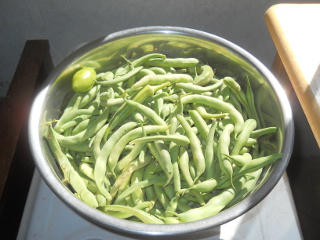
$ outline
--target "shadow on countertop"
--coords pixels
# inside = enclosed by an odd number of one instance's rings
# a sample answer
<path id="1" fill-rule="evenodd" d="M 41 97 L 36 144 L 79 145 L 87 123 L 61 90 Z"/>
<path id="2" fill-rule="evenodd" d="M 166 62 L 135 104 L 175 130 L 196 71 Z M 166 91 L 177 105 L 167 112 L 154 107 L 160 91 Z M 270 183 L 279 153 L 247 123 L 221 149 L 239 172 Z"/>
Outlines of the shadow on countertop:
<path id="1" fill-rule="evenodd" d="M 295 142 L 292 157 L 287 168 L 287 172 L 298 216 L 300 223 L 302 233 L 304 240 L 309 240 L 320 239 L 320 150 L 313 135 L 302 109 L 297 99 L 292 97 L 290 100 L 292 106 L 295 124 Z"/>

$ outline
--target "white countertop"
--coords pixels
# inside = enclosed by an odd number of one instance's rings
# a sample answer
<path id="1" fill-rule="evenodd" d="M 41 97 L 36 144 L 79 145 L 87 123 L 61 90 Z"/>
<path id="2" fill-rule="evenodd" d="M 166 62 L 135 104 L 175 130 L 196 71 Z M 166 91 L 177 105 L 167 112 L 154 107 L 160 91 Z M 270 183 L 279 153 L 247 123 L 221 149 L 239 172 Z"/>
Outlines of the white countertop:
<path id="1" fill-rule="evenodd" d="M 93 239 L 98 240 L 122 240 L 131 239 L 105 230 L 85 220 L 72 211 L 59 199 L 58 199 L 41 178 L 36 169 L 33 179 L 24 212 L 17 240 L 35 240 L 39 239 L 54 240 L 85 240 Z M 203 239 L 218 240 L 235 240 L 239 239 L 254 240 L 298 240 L 302 239 L 301 233 L 294 203 L 292 197 L 291 190 L 285 173 L 276 186 L 267 197 L 263 200 L 255 207 L 245 214 L 232 221 L 221 226 L 219 231 L 214 236 Z"/>

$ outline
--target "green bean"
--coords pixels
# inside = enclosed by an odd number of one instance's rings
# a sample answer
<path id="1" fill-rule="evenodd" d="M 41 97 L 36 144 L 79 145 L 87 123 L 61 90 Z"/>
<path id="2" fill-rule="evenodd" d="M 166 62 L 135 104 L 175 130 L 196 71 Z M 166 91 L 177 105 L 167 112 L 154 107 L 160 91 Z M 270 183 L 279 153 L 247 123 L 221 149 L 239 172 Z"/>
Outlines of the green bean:
<path id="1" fill-rule="evenodd" d="M 180 135 L 175 134 L 171 135 L 154 135 L 143 137 L 137 138 L 131 141 L 130 144 L 146 143 L 146 142 L 162 140 L 163 141 L 170 141 L 182 146 L 186 146 L 190 144 L 190 142 L 189 138 L 183 135 Z"/>
<path id="2" fill-rule="evenodd" d="M 113 129 L 124 121 L 134 110 L 134 108 L 126 103 L 124 103 L 117 111 L 112 117 L 109 122 L 109 126 L 107 130 L 106 131 L 106 135 L 108 135 Z M 134 96 L 133 101 L 135 101 L 141 103 L 145 101 L 148 97 L 153 96 L 154 92 L 154 89 L 148 85 L 146 86 Z"/>
<path id="3" fill-rule="evenodd" d="M 108 71 L 104 73 L 103 74 L 101 77 L 104 81 L 110 81 L 114 79 L 115 75 L 113 72 L 109 71 Z M 96 85 L 99 86 L 101 85 Z"/>
<path id="4" fill-rule="evenodd" d="M 62 132 L 66 131 L 70 127 L 75 126 L 72 130 L 71 135 L 75 135 L 81 132 L 87 128 L 91 122 L 95 121 L 96 117 L 88 115 L 82 115 L 82 116 L 75 118 L 73 121 L 67 122 L 70 123 L 69 127 L 67 123 L 62 126 L 60 131 Z"/>
<path id="5" fill-rule="evenodd" d="M 227 85 L 230 90 L 232 91 L 240 103 L 243 105 L 247 112 L 250 118 L 251 118 L 255 119 L 256 117 L 251 108 L 248 102 L 247 98 L 245 94 L 242 90 L 241 87 L 233 78 L 229 77 L 225 77 L 223 80 L 225 85 Z"/>
<path id="6" fill-rule="evenodd" d="M 211 198 L 206 204 L 197 208 L 194 208 L 187 211 L 179 214 L 175 214 L 181 222 L 190 222 L 213 216 L 217 214 L 227 207 L 226 206 L 235 198 L 236 192 L 233 187 L 230 187 L 223 190 L 216 195 Z M 240 189 L 245 184 L 245 180 L 244 178 L 240 178 L 234 183 L 237 189 Z"/>
<path id="7" fill-rule="evenodd" d="M 265 122 L 262 109 L 264 108 L 261 106 L 265 106 L 265 103 L 268 96 L 267 97 L 267 92 L 265 88 L 263 87 L 261 87 L 257 90 L 255 102 L 257 114 L 259 118 L 260 122 L 260 126 L 261 128 L 265 128 L 267 126 Z"/>
<path id="8" fill-rule="evenodd" d="M 87 142 L 83 142 L 71 145 L 66 145 L 60 144 L 61 146 L 62 147 L 69 150 L 70 151 L 74 151 L 84 153 L 88 153 L 92 152 L 92 148 L 88 145 L 90 145 L 89 141 L 85 141 Z"/>
<path id="9" fill-rule="evenodd" d="M 173 104 L 169 103 L 167 104 L 163 104 L 162 111 L 161 109 L 160 115 L 162 119 L 166 119 L 173 111 L 174 113 L 175 106 Z"/>
<path id="10" fill-rule="evenodd" d="M 185 222 L 183 223 L 195 221 L 212 216 L 216 215 L 218 213 L 234 198 L 235 194 L 235 190 L 232 188 L 228 188 L 220 192 L 217 196 L 216 196 L 209 200 L 207 204 L 198 208 L 194 208 L 187 211 L 179 214 L 175 214 L 181 222 Z"/>
<path id="11" fill-rule="evenodd" d="M 152 54 L 148 54 L 143 56 L 139 58 L 134 60 L 130 63 L 130 67 L 133 68 L 143 65 L 146 62 L 151 60 L 149 59 L 157 59 L 157 60 L 161 59 L 165 59 L 166 57 L 166 56 L 160 53 L 150 53 Z M 128 65 L 127 69 L 129 67 Z"/>
<path id="12" fill-rule="evenodd" d="M 234 121 L 235 127 L 235 133 L 239 133 L 242 131 L 244 122 L 242 115 L 231 105 L 213 97 L 204 96 L 196 94 L 192 94 L 192 95 L 185 96 L 181 98 L 181 100 L 182 104 L 193 103 L 197 103 L 209 106 L 224 112 L 228 113 L 230 118 Z"/>
<path id="13" fill-rule="evenodd" d="M 254 130 L 251 132 L 250 137 L 255 138 L 257 138 L 261 136 L 273 133 L 274 133 L 279 129 L 276 127 L 267 127 L 265 128 Z"/>
<path id="14" fill-rule="evenodd" d="M 151 67 L 148 69 L 154 72 L 154 73 L 158 75 L 164 74 L 168 73 L 162 68 L 160 67 Z"/>
<path id="15" fill-rule="evenodd" d="M 126 103 L 133 107 L 137 109 L 145 116 L 151 120 L 154 124 L 161 125 L 167 125 L 166 123 L 155 111 L 148 107 L 144 105 L 129 99 L 124 99 Z"/>
<path id="16" fill-rule="evenodd" d="M 191 209 L 192 208 L 188 205 L 186 204 L 189 202 L 186 198 L 182 198 L 180 197 L 178 201 L 178 207 L 177 205 L 178 211 L 183 212 L 185 212 Z M 174 211 L 173 214 L 175 214 Z"/>
<path id="17" fill-rule="evenodd" d="M 213 91 L 218 88 L 223 84 L 223 81 L 221 80 L 216 83 L 212 85 L 206 86 L 199 86 L 192 83 L 185 83 L 177 82 L 175 86 L 182 89 L 187 92 L 195 93 L 199 94 L 207 92 L 209 92 Z"/>
<path id="18" fill-rule="evenodd" d="M 162 187 L 166 195 L 169 199 L 171 199 L 176 196 L 176 192 L 175 192 L 173 184 L 169 184 L 165 186 L 163 187 Z"/>
<path id="19" fill-rule="evenodd" d="M 67 104 L 64 110 L 62 115 L 60 116 L 60 120 L 65 116 L 62 116 L 66 113 L 69 113 L 67 112 L 75 110 L 79 108 L 80 108 L 80 104 L 82 100 L 82 99 L 84 96 L 84 94 L 76 93 L 71 97 L 71 98 Z"/>
<path id="20" fill-rule="evenodd" d="M 282 153 L 277 153 L 266 156 L 257 158 L 256 158 L 248 162 L 243 166 L 236 172 L 235 173 L 233 178 L 234 180 L 239 178 L 248 173 L 250 173 L 258 170 L 261 168 L 263 168 L 275 162 L 280 159 L 283 155 Z M 230 186 L 230 183 L 227 178 L 221 178 L 219 182 L 218 181 L 217 189 L 222 189 L 227 187 Z"/>
<path id="21" fill-rule="evenodd" d="M 199 203 L 201 205 L 205 205 L 205 202 L 203 198 L 202 194 L 197 191 L 193 189 L 190 189 L 189 194 L 195 197 L 196 201 L 195 202 Z"/>
<path id="22" fill-rule="evenodd" d="M 140 189 L 148 187 L 152 185 L 156 184 L 160 186 L 164 185 L 164 184 L 166 181 L 167 177 L 164 175 L 158 175 L 160 176 L 156 176 L 150 179 L 147 179 L 140 182 L 134 183 L 131 185 L 119 195 L 118 196 L 115 200 L 114 203 L 122 202 L 120 201 L 124 199 L 124 198 L 128 196 L 137 189 Z"/>
<path id="23" fill-rule="evenodd" d="M 201 144 L 200 141 L 196 135 L 192 130 L 190 126 L 184 117 L 180 114 L 178 114 L 177 117 L 178 120 L 186 132 L 186 134 L 190 141 L 190 146 L 193 157 L 193 160 L 195 164 L 196 168 L 196 175 L 195 182 L 204 173 L 205 169 L 205 160 L 204 155 L 201 148 Z"/>
<path id="24" fill-rule="evenodd" d="M 155 193 L 157 197 L 157 199 L 165 210 L 166 208 L 169 204 L 170 200 L 169 199 L 166 195 L 162 187 L 157 185 L 154 185 Z"/>
<path id="25" fill-rule="evenodd" d="M 145 76 L 150 75 L 156 75 L 152 70 L 145 68 L 140 71 L 139 72 L 137 75 L 138 75 L 137 78 L 139 79 Z"/>
<path id="26" fill-rule="evenodd" d="M 101 143 L 104 136 L 104 134 L 108 125 L 103 126 L 98 132 L 97 132 L 93 141 L 93 151 L 95 158 L 98 158 L 99 154 L 101 150 Z"/>
<path id="27" fill-rule="evenodd" d="M 102 114 L 97 117 L 88 127 L 87 129 L 75 135 L 71 136 L 66 136 L 66 137 L 55 132 L 55 136 L 57 139 L 59 143 L 66 145 L 72 145 L 77 143 L 86 141 L 86 140 L 94 135 L 106 122 L 108 118 L 109 114 L 109 109 L 105 109 L 102 113 Z"/>
<path id="28" fill-rule="evenodd" d="M 101 209 L 101 211 L 102 211 L 109 215 L 110 216 L 117 218 L 124 219 L 126 219 L 132 217 L 133 215 L 129 213 L 121 212 L 116 212 L 108 211 L 105 209 Z"/>
<path id="29" fill-rule="evenodd" d="M 159 117 L 163 108 L 164 103 L 164 99 L 160 98 L 157 98 L 153 103 L 153 108 L 155 112 Z M 158 92 L 162 92 L 161 90 Z"/>
<path id="30" fill-rule="evenodd" d="M 247 76 L 246 83 L 246 95 L 248 106 L 249 107 L 251 111 L 250 112 L 252 113 L 252 117 L 257 121 L 257 127 L 260 128 L 260 122 L 255 106 L 255 101 L 253 91 L 251 87 L 251 83 L 248 77 Z"/>
<path id="31" fill-rule="evenodd" d="M 193 80 L 191 76 L 187 74 L 166 74 L 164 75 L 148 75 L 143 77 L 138 81 L 131 87 L 131 90 L 136 90 L 147 85 L 153 85 L 162 84 L 168 82 L 172 83 L 183 82 L 192 82 Z"/>
<path id="32" fill-rule="evenodd" d="M 249 148 L 244 146 L 244 147 L 241 148 L 239 152 L 240 155 L 242 155 L 246 153 L 249 153 L 250 149 L 249 151 Z"/>
<path id="33" fill-rule="evenodd" d="M 217 126 L 217 122 L 214 122 L 210 128 L 206 139 L 205 153 L 204 151 L 206 169 L 205 170 L 205 175 L 207 179 L 213 178 L 214 176 L 215 170 L 214 151 L 214 137 L 216 130 Z"/>
<path id="34" fill-rule="evenodd" d="M 177 74 L 177 70 L 173 67 L 166 67 L 164 68 L 168 75 L 169 74 Z"/>
<path id="35" fill-rule="evenodd" d="M 187 183 L 189 187 L 194 185 L 194 182 L 189 171 L 189 156 L 187 150 L 188 149 L 184 147 L 180 147 L 179 157 L 178 161 L 179 167 L 183 176 L 183 177 Z"/>
<path id="36" fill-rule="evenodd" d="M 156 147 L 154 142 L 150 142 L 146 143 L 146 144 L 151 154 L 157 161 L 157 164 L 160 160 L 161 162 L 161 157 Z"/>
<path id="37" fill-rule="evenodd" d="M 140 123 L 140 125 L 145 122 L 145 119 L 143 115 L 139 112 L 135 110 L 134 110 L 131 115 L 132 119 L 135 121 Z"/>
<path id="38" fill-rule="evenodd" d="M 280 159 L 283 155 L 282 153 L 276 153 L 267 156 L 254 159 L 248 162 L 241 168 L 237 174 L 237 176 L 241 176 L 247 173 L 253 172 L 258 170 Z"/>
<path id="39" fill-rule="evenodd" d="M 82 99 L 82 96 L 78 94 L 75 94 L 73 98 L 69 101 L 68 105 L 63 112 L 63 113 L 60 117 L 60 118 L 57 122 L 54 128 L 57 132 L 64 132 L 61 129 L 62 126 L 75 118 L 81 115 L 93 115 L 95 112 L 97 115 L 101 112 L 99 110 L 97 113 L 96 105 L 91 106 L 87 109 L 83 109 L 79 110 L 79 106 Z"/>
<path id="40" fill-rule="evenodd" d="M 184 68 L 191 67 L 197 65 L 199 62 L 199 60 L 195 58 L 166 58 L 164 59 L 151 59 L 143 64 L 145 65 L 143 66 L 152 66 L 163 67 Z"/>
<path id="41" fill-rule="evenodd" d="M 244 147 L 252 147 L 256 146 L 258 142 L 257 139 L 253 138 L 250 138 L 250 136 L 244 145 Z"/>
<path id="42" fill-rule="evenodd" d="M 205 65 L 201 66 L 201 68 L 202 71 L 201 74 L 195 77 L 193 83 L 196 85 L 202 86 L 205 85 L 210 82 L 210 81 L 213 77 L 214 76 L 214 72 L 212 68 L 208 65 Z"/>
<path id="43" fill-rule="evenodd" d="M 239 154 L 240 149 L 243 147 L 248 140 L 251 133 L 257 126 L 257 124 L 256 120 L 252 119 L 249 119 L 244 122 L 244 124 L 243 131 L 239 134 L 235 144 L 234 145 L 231 155 L 235 155 Z"/>
<path id="44" fill-rule="evenodd" d="M 127 143 L 136 138 L 141 137 L 143 136 L 144 130 L 146 134 L 148 134 L 162 132 L 168 130 L 169 126 L 157 125 L 150 125 L 142 127 L 136 128 L 123 135 L 114 146 L 114 150 L 109 156 L 108 161 L 108 165 L 111 172 L 113 173 L 119 158 L 123 150 Z"/>
<path id="45" fill-rule="evenodd" d="M 208 113 L 204 107 L 197 104 L 195 104 L 195 110 L 199 113 L 202 118 L 207 119 L 221 119 L 225 118 L 230 114 L 226 113 L 218 113 L 212 114 L 214 113 Z"/>
<path id="46" fill-rule="evenodd" d="M 271 141 L 269 140 L 265 141 L 261 139 L 260 139 L 259 143 L 262 144 L 258 146 L 260 146 L 260 150 L 259 157 L 260 157 L 272 154 L 273 153 L 278 151 L 278 147 L 279 147 L 277 144 L 269 142 Z"/>
<path id="47" fill-rule="evenodd" d="M 109 215 L 118 218 L 125 219 L 129 218 L 133 216 L 133 214 L 127 212 L 113 211 L 108 211 L 104 208 L 99 208 L 104 212 L 105 212 Z M 149 210 L 147 209 L 151 209 L 153 207 L 154 203 L 153 201 L 145 201 L 140 203 L 139 202 L 136 206 L 132 207 L 138 209 L 146 211 L 147 213 Z"/>
<path id="48" fill-rule="evenodd" d="M 83 108 L 84 107 L 94 99 L 100 91 L 101 87 L 99 85 L 95 85 L 97 86 L 94 86 L 87 92 L 83 94 L 81 100 L 79 104 L 79 108 Z"/>
<path id="49" fill-rule="evenodd" d="M 127 63 L 123 64 L 117 68 L 114 72 L 114 78 L 116 78 L 120 76 L 122 76 L 128 73 L 129 70 L 133 70 L 126 67 L 128 66 L 127 62 L 128 63 L 127 59 L 125 57 L 124 59 Z"/>
<path id="50" fill-rule="evenodd" d="M 179 156 L 180 146 L 177 144 L 173 142 L 171 142 L 169 146 L 169 151 L 173 167 L 173 183 L 174 191 L 176 192 L 180 190 L 181 188 L 181 180 L 178 161 Z"/>
<path id="51" fill-rule="evenodd" d="M 206 140 L 208 136 L 209 132 L 209 126 L 208 128 L 207 124 L 200 114 L 195 110 L 189 110 L 189 113 L 196 127 L 199 131 L 199 132 L 202 137 L 202 138 Z"/>
<path id="52" fill-rule="evenodd" d="M 168 93 L 167 92 L 163 92 L 157 91 L 159 92 L 155 93 L 155 95 L 149 98 L 145 101 L 146 104 L 156 102 L 156 101 L 161 99 L 164 100 L 164 98 L 168 96 Z M 161 110 L 157 111 L 156 111 L 158 115 L 160 114 L 159 111 Z"/>
<path id="53" fill-rule="evenodd" d="M 80 172 L 81 172 L 86 176 L 92 180 L 94 180 L 94 166 L 93 168 L 92 164 L 89 164 L 85 162 L 82 162 L 79 164 L 79 168 Z M 105 175 L 104 179 L 104 183 L 108 185 L 110 185 L 110 181 L 109 180 Z M 99 192 L 100 196 L 101 195 L 99 190 L 97 186 L 96 185 L 97 191 L 96 189 L 97 194 Z M 104 199 L 106 199 L 105 196 Z"/>
<path id="54" fill-rule="evenodd" d="M 135 216 L 141 220 L 142 222 L 150 224 L 163 224 L 163 221 L 162 221 L 156 217 L 142 210 L 135 208 L 127 206 L 119 205 L 109 205 L 105 207 L 106 212 L 107 211 L 117 211 L 122 212 L 129 213 Z"/>
<path id="55" fill-rule="evenodd" d="M 167 217 L 171 217 L 173 216 L 172 212 L 176 212 L 178 205 L 179 196 L 174 196 L 170 201 L 167 206 L 166 206 L 164 215 Z"/>
<path id="56" fill-rule="evenodd" d="M 96 198 L 98 203 L 98 207 L 102 207 L 107 205 L 107 201 L 106 199 L 102 194 L 96 193 Z"/>
<path id="57" fill-rule="evenodd" d="M 91 106 L 87 109 L 83 109 L 79 110 L 77 109 L 73 111 L 70 110 L 66 113 L 65 111 L 59 120 L 53 120 L 51 123 L 57 122 L 54 128 L 56 132 L 64 134 L 64 132 L 71 129 L 75 127 L 80 123 L 84 124 L 86 123 L 81 123 L 89 118 L 93 118 L 100 114 L 101 114 L 101 110 L 97 110 L 95 106 Z M 82 130 L 84 129 L 83 127 Z"/>
<path id="58" fill-rule="evenodd" d="M 209 179 L 204 180 L 206 181 L 200 182 L 196 184 L 189 188 L 192 189 L 193 189 L 203 193 L 210 192 L 218 185 L 218 183 L 217 179 L 213 178 Z"/>
<path id="59" fill-rule="evenodd" d="M 227 207 L 230 207 L 234 205 L 243 199 L 252 192 L 253 189 L 256 185 L 260 177 L 262 172 L 262 168 L 258 170 L 249 174 L 243 176 L 245 177 L 246 181 L 241 189 L 237 191 L 236 195 L 233 200 L 229 203 L 228 203 Z"/>
<path id="60" fill-rule="evenodd" d="M 90 164 L 83 162 L 82 161 L 79 165 L 79 170 L 86 176 L 93 180 L 94 180 L 93 172 L 93 168 Z"/>
<path id="61" fill-rule="evenodd" d="M 144 193 L 142 189 L 137 189 L 131 194 L 133 202 L 134 203 L 133 206 L 135 206 L 144 201 Z M 143 180 L 144 168 L 141 168 L 133 172 L 131 179 L 131 184 L 139 182 Z M 140 155 L 145 155 L 145 152 L 141 152 L 143 153 Z M 143 156 L 144 159 L 145 156 Z"/>
<path id="62" fill-rule="evenodd" d="M 234 94 L 230 94 L 228 101 L 229 102 L 234 106 L 237 110 L 238 111 L 241 113 L 243 113 L 243 110 L 241 104 L 237 98 L 236 98 Z"/>
<path id="63" fill-rule="evenodd" d="M 61 126 L 57 132 L 64 134 L 65 131 L 72 128 L 77 127 L 81 129 L 81 132 L 84 128 L 81 126 L 88 124 L 89 118 L 92 118 L 92 115 L 83 115 L 76 117 L 73 119 L 61 125 Z M 77 126 L 81 123 L 80 127 Z M 79 130 L 77 133 L 80 132 Z M 72 134 L 70 135 L 75 135 L 73 134 Z M 72 130 L 73 132 L 73 129 Z"/>
<path id="64" fill-rule="evenodd" d="M 124 84 L 116 84 L 112 86 L 112 87 L 114 91 L 114 96 L 116 97 L 120 97 L 125 95 L 126 94 L 126 90 L 121 86 Z"/>
<path id="65" fill-rule="evenodd" d="M 192 179 L 196 179 L 196 167 L 194 161 L 190 161 L 189 166 L 190 176 L 191 174 Z"/>
<path id="66" fill-rule="evenodd" d="M 133 172 L 147 165 L 151 162 L 151 158 L 150 156 L 146 156 L 146 158 L 142 159 L 142 161 L 141 162 L 139 158 L 135 160 L 126 167 L 117 178 L 112 187 L 111 188 L 110 193 L 113 199 L 122 185 L 127 179 L 129 181 L 131 176 Z"/>
<path id="67" fill-rule="evenodd" d="M 221 94 L 220 96 L 223 101 L 227 102 L 229 100 L 230 96 L 230 89 L 224 84 L 223 84 L 220 89 L 220 94 Z"/>
<path id="68" fill-rule="evenodd" d="M 126 90 L 127 89 L 128 89 L 137 81 L 138 77 L 138 75 L 133 75 L 133 76 L 129 78 L 129 79 L 124 82 Z"/>
<path id="69" fill-rule="evenodd" d="M 225 155 L 231 162 L 238 166 L 243 166 L 247 163 L 252 160 L 252 158 L 251 154 L 247 153 L 242 154 L 244 155 Z"/>
<path id="70" fill-rule="evenodd" d="M 114 78 L 110 80 L 106 81 L 96 81 L 96 83 L 102 86 L 108 86 L 113 85 L 118 83 L 123 82 L 127 80 L 131 77 L 133 76 L 142 70 L 144 68 L 141 66 L 136 68 L 135 68 L 127 73 L 123 75 L 117 76 Z"/>
<path id="71" fill-rule="evenodd" d="M 114 146 L 124 134 L 132 129 L 137 126 L 137 123 L 133 122 L 129 122 L 123 125 L 112 134 L 103 146 L 96 160 L 94 171 L 94 178 L 97 185 L 97 186 L 103 195 L 109 200 L 111 200 L 111 196 L 109 192 L 104 184 L 104 178 L 106 174 L 107 168 L 107 161 L 110 154 L 113 149 Z"/>
<path id="72" fill-rule="evenodd" d="M 115 99 L 111 99 L 104 101 L 101 102 L 101 106 L 106 107 L 113 107 L 121 105 L 124 103 L 124 99 L 122 98 L 117 98 Z"/>
<path id="73" fill-rule="evenodd" d="M 150 210 L 150 214 L 154 215 L 155 216 L 163 216 L 163 210 L 164 210 L 161 205 L 159 201 L 155 200 L 154 203 L 155 201 L 154 207 Z M 149 186 L 152 188 L 153 188 L 153 186 Z"/>
<path id="74" fill-rule="evenodd" d="M 159 157 L 158 161 L 160 165 L 163 170 L 164 174 L 166 175 L 167 179 L 166 183 L 163 185 L 165 186 L 169 184 L 173 177 L 173 166 L 170 155 L 169 150 L 162 140 L 157 140 L 155 141 L 154 142 L 155 146 L 159 154 Z"/>
<path id="75" fill-rule="evenodd" d="M 169 134 L 181 134 L 178 129 L 178 125 L 179 123 L 175 115 L 172 115 L 168 120 L 170 128 L 169 126 Z"/>
<path id="76" fill-rule="evenodd" d="M 112 117 L 110 120 L 109 125 L 106 132 L 106 136 L 117 126 L 125 120 L 134 110 L 134 109 L 126 103 L 122 105 Z M 166 83 L 155 86 L 146 85 L 148 86 L 146 86 L 137 93 L 136 93 L 132 99 L 132 100 L 137 102 L 140 103 L 144 102 L 147 98 L 153 96 L 155 92 L 156 92 L 161 89 L 168 86 L 168 85 L 169 84 Z"/>
<path id="77" fill-rule="evenodd" d="M 151 161 L 145 168 L 143 179 L 143 180 L 147 180 L 153 178 L 156 170 L 156 163 L 155 161 Z M 145 190 L 146 199 L 149 201 L 154 200 L 155 198 L 155 194 L 154 190 L 152 186 L 148 186 L 144 188 Z"/>
<path id="78" fill-rule="evenodd" d="M 228 178 L 232 186 L 234 187 L 233 184 L 232 176 L 233 174 L 233 170 L 232 165 L 226 156 L 227 155 L 229 155 L 230 135 L 234 130 L 234 126 L 231 124 L 227 124 L 224 129 L 219 139 L 218 146 L 218 160 L 220 168 L 222 171 Z"/>
<path id="79" fill-rule="evenodd" d="M 116 165 L 115 170 L 116 173 L 121 171 L 122 170 L 133 160 L 137 157 L 140 153 L 145 151 L 146 147 L 144 143 L 138 143 L 140 144 L 136 144 L 130 152 L 130 153 L 126 155 L 121 159 L 120 159 Z"/>
<path id="80" fill-rule="evenodd" d="M 49 145 L 52 150 L 54 155 L 60 166 L 64 174 L 65 180 L 66 181 L 71 184 L 71 185 L 77 194 L 78 193 L 80 198 L 86 203 L 90 206 L 94 207 L 94 208 L 98 207 L 98 203 L 94 195 L 87 189 L 86 185 L 80 176 L 78 172 L 76 172 L 72 166 L 64 153 L 63 153 L 59 144 L 55 137 L 54 131 L 51 125 L 49 127 L 49 134 L 47 138 Z"/>

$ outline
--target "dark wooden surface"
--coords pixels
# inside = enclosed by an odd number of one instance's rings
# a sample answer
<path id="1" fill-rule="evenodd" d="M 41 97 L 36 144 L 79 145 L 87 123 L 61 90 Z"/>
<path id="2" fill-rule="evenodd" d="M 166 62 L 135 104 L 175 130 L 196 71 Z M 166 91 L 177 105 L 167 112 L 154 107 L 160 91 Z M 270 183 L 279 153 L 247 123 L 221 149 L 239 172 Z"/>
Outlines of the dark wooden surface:
<path id="1" fill-rule="evenodd" d="M 29 143 L 27 135 L 27 126 L 30 108 L 33 100 L 38 88 L 53 67 L 50 51 L 49 42 L 46 40 L 28 40 L 25 45 L 17 67 L 6 96 L 3 100 L 0 107 L 0 239 L 15 239 L 19 226 L 34 170 L 34 163 L 30 152 Z"/>

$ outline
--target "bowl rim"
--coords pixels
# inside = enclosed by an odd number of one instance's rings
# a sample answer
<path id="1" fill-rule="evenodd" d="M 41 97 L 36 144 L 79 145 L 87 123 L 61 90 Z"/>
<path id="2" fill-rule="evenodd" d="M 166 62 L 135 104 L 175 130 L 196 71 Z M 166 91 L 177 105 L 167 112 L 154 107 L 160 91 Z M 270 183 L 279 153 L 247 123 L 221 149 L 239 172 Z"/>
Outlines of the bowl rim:
<path id="1" fill-rule="evenodd" d="M 161 26 L 148 26 L 128 29 L 119 31 L 100 38 L 84 45 L 65 58 L 48 76 L 43 87 L 35 98 L 31 108 L 28 126 L 29 131 L 28 135 L 35 164 L 42 178 L 53 192 L 73 211 L 92 222 L 108 230 L 117 232 L 121 234 L 132 234 L 138 236 L 168 236 L 179 235 L 202 231 L 217 227 L 240 216 L 251 209 L 266 197 L 278 182 L 283 174 L 288 164 L 293 149 L 294 127 L 291 106 L 281 85 L 273 75 L 261 62 L 248 52 L 234 43 L 216 35 L 199 30 L 183 27 Z M 149 33 L 159 33 L 187 35 L 193 37 L 215 42 L 235 52 L 252 65 L 265 77 L 278 99 L 281 95 L 280 107 L 283 114 L 284 128 L 284 135 L 283 156 L 282 160 L 276 163 L 278 171 L 272 171 L 270 175 L 258 191 L 231 208 L 224 211 L 215 216 L 193 222 L 170 225 L 161 225 L 130 222 L 110 216 L 100 211 L 89 206 L 72 195 L 70 191 L 63 186 L 52 171 L 41 149 L 41 139 L 39 131 L 39 126 L 41 113 L 44 101 L 52 83 L 65 67 L 70 64 L 83 54 L 105 43 L 126 37 L 136 35 L 146 34 Z"/>

